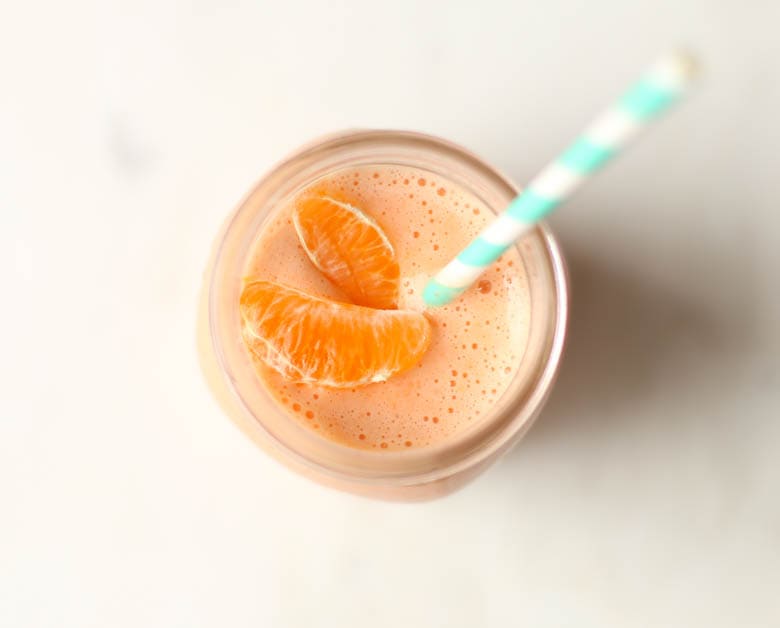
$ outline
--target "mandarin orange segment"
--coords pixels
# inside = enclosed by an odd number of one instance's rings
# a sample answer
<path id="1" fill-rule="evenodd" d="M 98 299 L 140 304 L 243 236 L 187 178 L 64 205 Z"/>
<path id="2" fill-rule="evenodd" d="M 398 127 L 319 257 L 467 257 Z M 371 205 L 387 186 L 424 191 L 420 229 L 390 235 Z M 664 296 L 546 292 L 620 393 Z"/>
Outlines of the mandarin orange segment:
<path id="1" fill-rule="evenodd" d="M 293 223 L 306 252 L 315 266 L 355 304 L 382 309 L 394 309 L 398 307 L 398 299 L 400 271 L 393 247 L 379 225 L 371 218 L 352 205 L 330 197 L 308 195 L 298 200 L 293 214 Z"/>
<path id="2" fill-rule="evenodd" d="M 341 388 L 385 381 L 391 376 L 409 369 L 418 363 L 430 345 L 432 334 L 430 323 L 423 314 L 411 311 L 374 309 L 312 296 L 287 286 L 266 281 L 254 280 L 245 285 L 240 298 L 243 337 L 249 351 L 256 357 L 291 381 Z"/>

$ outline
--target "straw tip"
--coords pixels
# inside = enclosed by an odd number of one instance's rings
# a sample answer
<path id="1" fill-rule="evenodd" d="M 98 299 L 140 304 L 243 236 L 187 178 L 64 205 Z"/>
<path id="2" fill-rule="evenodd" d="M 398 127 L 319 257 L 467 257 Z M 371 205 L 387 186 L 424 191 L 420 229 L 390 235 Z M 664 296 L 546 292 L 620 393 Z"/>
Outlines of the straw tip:
<path id="1" fill-rule="evenodd" d="M 447 305 L 463 292 L 465 288 L 454 288 L 441 284 L 434 279 L 430 279 L 425 288 L 423 294 L 423 298 L 426 305 L 434 307 Z"/>
<path id="2" fill-rule="evenodd" d="M 701 65 L 699 60 L 695 54 L 690 50 L 683 48 L 674 50 L 671 54 L 674 62 L 678 68 L 679 72 L 689 78 L 693 78 L 699 74 Z"/>
<path id="3" fill-rule="evenodd" d="M 667 84 L 671 87 L 683 88 L 692 82 L 700 72 L 700 64 L 695 55 L 687 49 L 679 48 L 671 51 L 661 58 L 654 67 L 652 73 L 656 79 L 663 83 Z"/>

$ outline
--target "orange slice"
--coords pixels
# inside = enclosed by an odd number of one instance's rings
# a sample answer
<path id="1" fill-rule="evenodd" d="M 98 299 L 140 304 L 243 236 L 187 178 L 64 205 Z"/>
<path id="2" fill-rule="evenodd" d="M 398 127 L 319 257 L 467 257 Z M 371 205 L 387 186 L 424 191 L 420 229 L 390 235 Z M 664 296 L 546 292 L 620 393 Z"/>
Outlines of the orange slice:
<path id="1" fill-rule="evenodd" d="M 243 336 L 248 349 L 256 356 L 291 381 L 334 387 L 349 387 L 385 381 L 392 375 L 403 372 L 418 363 L 430 344 L 432 335 L 430 323 L 422 313 L 400 310 L 378 310 L 313 296 L 280 284 L 257 280 L 245 285 L 240 300 Z"/>
<path id="2" fill-rule="evenodd" d="M 327 278 L 344 292 L 354 304 L 383 309 L 396 309 L 398 305 L 399 279 L 400 271 L 393 247 L 379 225 L 372 219 L 354 206 L 327 196 L 305 196 L 297 201 L 293 216 L 293 223 L 306 252 L 313 263 Z"/>

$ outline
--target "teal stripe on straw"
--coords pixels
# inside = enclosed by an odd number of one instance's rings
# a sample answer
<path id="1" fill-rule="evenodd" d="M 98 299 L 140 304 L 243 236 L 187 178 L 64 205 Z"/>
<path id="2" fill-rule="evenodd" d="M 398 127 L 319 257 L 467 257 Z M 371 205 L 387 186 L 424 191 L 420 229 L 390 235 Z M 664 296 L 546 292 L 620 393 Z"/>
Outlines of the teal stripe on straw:
<path id="1" fill-rule="evenodd" d="M 425 287 L 423 295 L 425 303 L 431 306 L 440 306 L 448 304 L 464 291 L 467 288 L 453 288 L 441 284 L 434 279 L 430 279 Z"/>
<path id="2" fill-rule="evenodd" d="M 478 237 L 456 257 L 461 262 L 468 265 L 481 267 L 489 264 L 496 260 L 510 245 L 496 245 Z"/>
<path id="3" fill-rule="evenodd" d="M 662 87 L 647 79 L 640 82 L 625 94 L 620 103 L 622 108 L 641 120 L 647 120 L 659 114 L 669 107 L 677 99 L 679 93 Z"/>
<path id="4" fill-rule="evenodd" d="M 524 223 L 534 223 L 541 219 L 556 207 L 559 202 L 558 200 L 545 198 L 536 194 L 531 189 L 526 189 L 510 203 L 506 211 L 510 216 Z"/>
<path id="5" fill-rule="evenodd" d="M 559 158 L 559 162 L 573 171 L 583 174 L 587 174 L 597 169 L 601 166 L 614 155 L 615 150 L 595 144 L 585 138 L 580 138 L 566 150 L 564 154 Z"/>

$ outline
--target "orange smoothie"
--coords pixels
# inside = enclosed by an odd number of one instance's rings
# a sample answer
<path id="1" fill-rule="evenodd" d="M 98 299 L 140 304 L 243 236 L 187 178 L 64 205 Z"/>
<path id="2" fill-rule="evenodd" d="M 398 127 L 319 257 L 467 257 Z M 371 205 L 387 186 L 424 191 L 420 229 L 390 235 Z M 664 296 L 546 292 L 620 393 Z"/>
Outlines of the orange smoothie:
<path id="1" fill-rule="evenodd" d="M 425 309 L 421 297 L 425 282 L 458 253 L 495 215 L 474 195 L 441 175 L 419 168 L 395 165 L 365 165 L 333 171 L 279 205 L 264 223 L 249 250 L 244 272 L 245 280 L 259 279 L 284 284 L 310 294 L 346 302 L 350 299 L 315 267 L 303 248 L 292 219 L 296 198 L 313 193 L 343 199 L 377 222 L 392 245 L 400 268 L 400 292 L 398 309 L 424 312 L 432 328 L 432 343 L 417 365 L 382 382 L 350 388 L 335 388 L 314 384 L 293 383 L 250 353 L 258 382 L 290 420 L 330 442 L 354 449 L 388 454 L 450 445 L 477 429 L 514 380 L 528 343 L 530 320 L 529 282 L 524 261 L 517 249 L 510 250 L 492 266 L 474 287 L 446 307 Z"/>
<path id="2" fill-rule="evenodd" d="M 323 485 L 373 498 L 406 501 L 436 498 L 458 489 L 490 466 L 528 431 L 552 389 L 564 345 L 567 311 L 567 281 L 563 257 L 552 233 L 542 223 L 491 266 L 475 285 L 446 307 L 425 308 L 422 297 L 425 283 L 482 230 L 519 192 L 511 182 L 474 154 L 445 140 L 413 132 L 386 130 L 352 130 L 315 140 L 274 166 L 251 188 L 216 236 L 206 269 L 198 312 L 198 351 L 205 380 L 225 414 L 256 444 L 287 467 Z"/>

